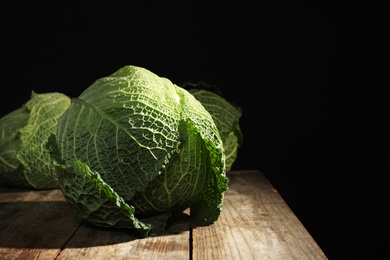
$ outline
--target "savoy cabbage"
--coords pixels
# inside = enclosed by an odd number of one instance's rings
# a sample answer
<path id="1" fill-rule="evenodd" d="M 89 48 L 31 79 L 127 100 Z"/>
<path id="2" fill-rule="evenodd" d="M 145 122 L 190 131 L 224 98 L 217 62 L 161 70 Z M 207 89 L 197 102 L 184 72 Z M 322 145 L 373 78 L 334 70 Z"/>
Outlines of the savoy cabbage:
<path id="1" fill-rule="evenodd" d="M 7 114 L 0 119 L 0 183 L 19 188 L 50 189 L 59 187 L 54 164 L 49 150 L 46 146 L 49 136 L 55 133 L 58 121 L 60 117 L 70 105 L 71 102 L 69 97 L 61 93 L 56 92 L 48 93 L 37 93 L 32 91 L 30 99 L 19 108 Z"/>
<path id="2" fill-rule="evenodd" d="M 169 79 L 159 76 L 144 68 L 130 65 L 121 68 L 109 76 L 98 79 L 82 92 L 80 96 L 72 99 L 70 106 L 58 122 L 56 133 L 52 135 L 50 143 L 53 158 L 57 161 L 56 166 L 59 183 L 65 198 L 76 215 L 98 226 L 136 229 L 142 237 L 162 234 L 168 221 L 172 215 L 189 208 L 191 218 L 211 223 L 218 219 L 222 209 L 224 193 L 228 188 L 228 179 L 226 175 L 226 158 L 223 141 L 212 116 L 202 104 L 188 91 L 172 83 Z M 239 117 L 240 113 L 234 115 Z"/>

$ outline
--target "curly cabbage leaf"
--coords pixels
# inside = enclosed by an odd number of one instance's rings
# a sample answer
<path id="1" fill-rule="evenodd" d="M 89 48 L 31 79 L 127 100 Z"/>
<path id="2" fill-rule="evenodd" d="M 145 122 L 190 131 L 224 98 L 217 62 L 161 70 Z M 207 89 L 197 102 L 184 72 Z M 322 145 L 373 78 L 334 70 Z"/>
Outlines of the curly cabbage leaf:
<path id="1" fill-rule="evenodd" d="M 189 91 L 198 101 L 200 101 L 205 108 L 211 115 L 219 131 L 223 143 L 226 163 L 225 168 L 226 171 L 231 170 L 233 164 L 237 158 L 239 148 L 243 142 L 243 135 L 240 127 L 239 120 L 242 115 L 242 111 L 240 107 L 228 101 L 224 98 L 222 93 L 216 86 L 202 82 L 193 83 L 191 82 L 186 82 L 181 86 Z"/>
<path id="2" fill-rule="evenodd" d="M 38 94 L 32 91 L 31 98 L 19 108 L 11 112 L 0 119 L 0 179 L 3 184 L 22 188 L 51 189 L 59 187 L 54 165 L 49 151 L 46 146 L 49 136 L 55 133 L 58 121 L 60 117 L 70 105 L 70 98 L 63 94 L 55 92 Z"/>
<path id="3" fill-rule="evenodd" d="M 169 218 L 174 214 L 189 208 L 191 218 L 212 223 L 217 220 L 222 209 L 224 193 L 228 188 L 228 180 L 226 176 L 223 144 L 216 126 L 209 112 L 186 90 L 144 68 L 128 65 L 110 75 L 97 80 L 91 85 L 77 98 L 72 98 L 72 104 L 59 121 L 56 134 L 52 139 L 51 145 L 57 161 L 57 173 L 61 189 L 66 199 L 76 215 L 98 226 L 135 229 L 144 237 L 162 234 Z"/>

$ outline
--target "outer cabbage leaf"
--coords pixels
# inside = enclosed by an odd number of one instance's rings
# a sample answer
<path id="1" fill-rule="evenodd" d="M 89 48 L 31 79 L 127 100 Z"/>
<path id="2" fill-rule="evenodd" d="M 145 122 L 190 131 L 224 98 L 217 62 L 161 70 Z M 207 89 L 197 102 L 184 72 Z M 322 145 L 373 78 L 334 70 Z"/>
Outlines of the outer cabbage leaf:
<path id="1" fill-rule="evenodd" d="M 218 131 L 210 114 L 188 91 L 143 68 L 135 66 L 125 66 L 109 76 L 97 80 L 91 85 L 77 98 L 72 98 L 72 104 L 59 121 L 55 138 L 56 147 L 53 151 L 59 163 L 57 172 L 61 188 L 72 209 L 80 216 L 92 223 L 100 226 L 125 227 L 139 231 L 142 236 L 157 235 L 161 233 L 170 215 L 190 207 L 191 214 L 211 223 L 217 219 L 221 211 L 223 203 L 223 193 L 227 188 L 228 181 L 225 174 L 225 162 L 222 142 Z M 83 180 L 83 186 L 75 185 L 78 179 Z"/>
<path id="2" fill-rule="evenodd" d="M 0 180 L 5 184 L 16 187 L 42 189 L 50 189 L 59 187 L 54 165 L 50 155 L 50 151 L 46 148 L 46 144 L 50 135 L 55 133 L 57 123 L 60 117 L 70 105 L 70 98 L 63 94 L 58 92 L 38 94 L 32 91 L 31 98 L 19 108 L 6 115 L 0 119 Z"/>
<path id="3" fill-rule="evenodd" d="M 217 127 L 223 142 L 226 163 L 225 168 L 228 172 L 237 158 L 239 148 L 243 142 L 243 135 L 240 126 L 239 121 L 242 115 L 242 111 L 240 107 L 228 101 L 224 98 L 222 93 L 216 86 L 202 82 L 194 83 L 190 82 L 185 82 L 182 87 L 189 91 L 196 99 L 202 103 L 202 104 L 211 115 Z"/>

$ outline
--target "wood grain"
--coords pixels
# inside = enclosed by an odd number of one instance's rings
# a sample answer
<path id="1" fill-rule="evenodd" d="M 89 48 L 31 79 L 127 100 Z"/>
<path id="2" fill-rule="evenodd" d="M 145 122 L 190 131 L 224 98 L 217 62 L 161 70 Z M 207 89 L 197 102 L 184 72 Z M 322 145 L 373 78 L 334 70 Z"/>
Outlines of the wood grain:
<path id="1" fill-rule="evenodd" d="M 61 249 L 75 232 L 80 225 L 81 221 L 76 220 L 65 202 L 60 190 L 33 191 L 20 189 L 4 188 L 2 187 L 0 191 L 0 259 L 54 259 L 60 253 Z"/>
<path id="2" fill-rule="evenodd" d="M 157 237 L 142 238 L 128 230 L 100 228 L 76 219 L 64 199 L 60 190 L 52 190 L 38 191 L 0 187 L 0 259 L 94 259 L 189 259 L 193 260 L 204 259 L 220 260 L 237 259 L 247 260 L 254 259 L 327 259 L 319 247 L 279 194 L 260 171 L 237 171 L 228 173 L 229 181 L 229 189 L 225 194 L 224 204 L 221 216 L 214 224 L 206 226 L 199 225 L 188 218 L 188 210 L 181 214 L 168 226 L 165 234 Z"/>
<path id="3" fill-rule="evenodd" d="M 245 172 L 237 172 L 229 174 L 229 189 L 225 194 L 224 205 L 220 218 L 215 224 L 204 227 L 196 227 L 193 231 L 193 259 L 241 259 L 245 260 L 254 259 L 327 259 L 319 247 L 287 205 L 279 194 L 259 171 L 247 171 Z"/>
<path id="4" fill-rule="evenodd" d="M 165 235 L 161 236 L 146 238 L 139 238 L 138 234 L 131 233 L 130 231 L 126 230 L 100 228 L 86 224 L 82 225 L 73 238 L 69 242 L 59 256 L 58 259 L 93 259 L 100 260 L 111 259 L 185 259 L 189 259 L 190 248 L 189 244 L 190 240 L 189 222 L 188 218 L 183 218 L 178 220 L 167 228 Z"/>

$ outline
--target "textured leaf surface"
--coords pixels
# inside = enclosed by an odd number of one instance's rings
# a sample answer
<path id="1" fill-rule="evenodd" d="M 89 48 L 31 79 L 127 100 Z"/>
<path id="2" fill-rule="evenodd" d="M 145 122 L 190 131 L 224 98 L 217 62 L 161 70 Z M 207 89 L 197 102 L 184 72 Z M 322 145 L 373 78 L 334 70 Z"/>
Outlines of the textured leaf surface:
<path id="1" fill-rule="evenodd" d="M 243 144 L 243 137 L 239 122 L 242 115 L 241 108 L 229 102 L 222 97 L 222 93 L 214 86 L 202 82 L 198 83 L 192 83 L 188 82 L 183 85 L 198 101 L 200 101 L 205 108 L 211 115 L 216 125 L 222 140 L 225 153 L 226 166 L 225 164 L 226 171 L 229 171 L 237 158 L 238 148 Z"/>
<path id="2" fill-rule="evenodd" d="M 135 209 L 133 219 L 149 217 L 156 216 L 156 219 L 169 212 L 179 211 L 191 206 L 200 199 L 205 188 L 213 190 L 215 194 L 209 193 L 209 204 L 205 208 L 220 208 L 222 204 L 221 189 L 215 181 L 227 183 L 223 147 L 218 131 L 210 114 L 189 92 L 171 83 L 168 79 L 160 77 L 142 67 L 126 66 L 109 76 L 97 80 L 78 97 L 72 100 L 72 104 L 59 122 L 56 135 L 59 155 L 65 171 L 59 171 L 61 187 L 76 211 L 90 211 L 78 206 L 79 198 L 74 196 L 78 191 L 71 190 L 83 188 L 72 185 L 75 179 L 72 174 L 85 174 L 85 171 L 75 171 L 68 165 L 73 165 L 75 161 L 79 161 L 99 176 L 102 181 L 125 202 Z M 106 221 L 105 216 L 109 215 L 110 208 L 102 207 L 94 210 L 99 218 L 92 218 L 84 212 L 78 212 L 94 224 L 105 223 L 116 226 L 112 220 Z M 91 205 L 99 205 L 100 197 L 93 196 L 89 198 Z M 219 214 L 209 209 L 210 214 Z M 215 215 L 209 219 L 219 217 Z"/>
<path id="3" fill-rule="evenodd" d="M 39 94 L 32 92 L 31 99 L 21 107 L 0 119 L 0 178 L 4 180 L 7 184 L 18 187 L 24 187 L 42 189 L 59 188 L 54 166 L 50 155 L 50 151 L 46 148 L 46 144 L 50 135 L 55 133 L 58 121 L 60 117 L 70 105 L 70 98 L 63 94 L 54 92 Z"/>

